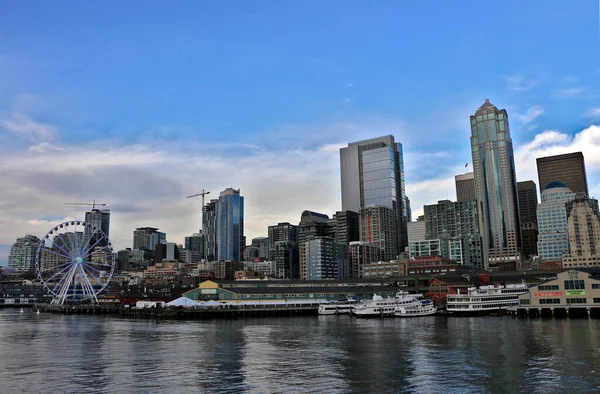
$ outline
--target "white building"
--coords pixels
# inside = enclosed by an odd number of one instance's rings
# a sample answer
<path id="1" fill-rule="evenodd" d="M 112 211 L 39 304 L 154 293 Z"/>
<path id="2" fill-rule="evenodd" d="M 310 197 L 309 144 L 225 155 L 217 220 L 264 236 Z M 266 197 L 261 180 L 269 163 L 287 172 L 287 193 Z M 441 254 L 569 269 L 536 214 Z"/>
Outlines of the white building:
<path id="1" fill-rule="evenodd" d="M 541 202 L 537 208 L 538 238 L 537 244 L 539 259 L 542 261 L 560 261 L 565 253 L 569 253 L 569 246 L 567 216 L 565 204 L 575 198 L 576 194 L 566 187 L 562 182 L 555 181 L 548 184 L 541 194 Z"/>
<path id="2" fill-rule="evenodd" d="M 8 267 L 20 271 L 26 271 L 35 270 L 36 254 L 41 241 L 38 237 L 31 235 L 27 235 L 24 237 L 18 238 L 16 242 L 11 248 L 8 260 Z"/>

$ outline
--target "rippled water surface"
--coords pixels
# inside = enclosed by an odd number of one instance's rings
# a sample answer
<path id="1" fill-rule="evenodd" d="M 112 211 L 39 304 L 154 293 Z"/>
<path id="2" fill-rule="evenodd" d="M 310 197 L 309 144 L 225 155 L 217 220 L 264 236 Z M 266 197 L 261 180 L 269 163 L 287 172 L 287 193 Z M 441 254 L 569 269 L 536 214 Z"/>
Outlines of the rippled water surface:
<path id="1" fill-rule="evenodd" d="M 239 392 L 262 393 L 391 393 L 395 392 L 440 393 L 553 393 L 600 392 L 600 320 L 519 320 L 507 317 L 446 318 L 441 316 L 409 319 L 359 320 L 343 316 L 225 320 L 185 322 L 158 322 L 84 316 L 65 316 L 0 309 L 0 393 L 36 392 L 136 393 Z"/>

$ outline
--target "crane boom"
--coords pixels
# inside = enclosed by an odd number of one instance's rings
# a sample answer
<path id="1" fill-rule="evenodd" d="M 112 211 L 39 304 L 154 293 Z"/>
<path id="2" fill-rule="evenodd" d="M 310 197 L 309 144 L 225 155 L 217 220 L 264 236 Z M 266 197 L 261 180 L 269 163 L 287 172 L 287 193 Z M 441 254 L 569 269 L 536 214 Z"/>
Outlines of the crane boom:
<path id="1" fill-rule="evenodd" d="M 65 203 L 65 205 L 73 205 L 88 206 L 92 206 L 92 209 L 95 209 L 96 206 L 105 206 L 108 204 L 101 203 L 97 203 L 96 200 L 93 200 L 93 203 Z"/>
<path id="2" fill-rule="evenodd" d="M 205 196 L 211 193 L 209 192 L 211 191 L 205 191 L 203 188 L 201 193 L 194 194 L 189 196 L 187 196 L 187 198 L 191 198 L 201 196 L 202 198 L 202 207 L 204 207 L 205 203 Z"/>

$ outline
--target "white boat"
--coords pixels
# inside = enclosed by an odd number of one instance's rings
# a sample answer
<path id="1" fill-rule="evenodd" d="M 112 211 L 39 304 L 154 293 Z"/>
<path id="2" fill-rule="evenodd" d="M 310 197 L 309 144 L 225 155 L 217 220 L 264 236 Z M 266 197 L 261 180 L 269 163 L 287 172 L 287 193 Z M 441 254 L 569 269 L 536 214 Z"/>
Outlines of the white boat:
<path id="1" fill-rule="evenodd" d="M 358 305 L 354 311 L 354 315 L 357 317 L 377 317 L 394 316 L 397 307 L 413 302 L 414 298 L 420 296 L 415 294 L 409 294 L 406 292 L 399 292 L 393 297 L 389 297 L 385 298 L 379 295 L 374 294 L 372 299 L 364 301 Z"/>
<path id="2" fill-rule="evenodd" d="M 467 288 L 467 294 L 461 294 L 459 289 L 458 294 L 448 294 L 446 300 L 446 309 L 448 313 L 459 314 L 481 314 L 498 313 L 511 307 L 518 306 L 519 302 L 519 295 L 523 294 L 528 292 L 528 286 L 524 283 L 519 284 L 499 285 L 491 285 Z"/>
<path id="3" fill-rule="evenodd" d="M 339 301 L 322 303 L 319 305 L 318 312 L 319 315 L 327 315 L 348 314 L 352 314 L 354 311 L 358 302 L 355 300 L 350 298 L 344 301 Z"/>
<path id="4" fill-rule="evenodd" d="M 437 313 L 437 309 L 431 300 L 425 299 L 421 296 L 417 295 L 409 302 L 396 307 L 394 315 L 398 317 L 411 317 L 426 316 L 433 315 Z"/>

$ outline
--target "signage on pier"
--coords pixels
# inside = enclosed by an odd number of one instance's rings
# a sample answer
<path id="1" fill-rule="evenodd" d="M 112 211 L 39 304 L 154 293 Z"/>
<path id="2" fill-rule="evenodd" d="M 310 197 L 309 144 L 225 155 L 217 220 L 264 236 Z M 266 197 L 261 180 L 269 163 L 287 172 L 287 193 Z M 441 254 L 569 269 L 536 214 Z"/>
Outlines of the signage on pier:
<path id="1" fill-rule="evenodd" d="M 560 291 L 544 291 L 540 292 L 536 292 L 535 295 L 537 297 L 558 297 L 563 295 L 564 294 Z"/>
<path id="2" fill-rule="evenodd" d="M 585 290 L 583 289 L 575 289 L 571 290 L 565 290 L 566 295 L 569 296 L 581 296 L 585 295 Z"/>

